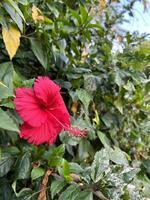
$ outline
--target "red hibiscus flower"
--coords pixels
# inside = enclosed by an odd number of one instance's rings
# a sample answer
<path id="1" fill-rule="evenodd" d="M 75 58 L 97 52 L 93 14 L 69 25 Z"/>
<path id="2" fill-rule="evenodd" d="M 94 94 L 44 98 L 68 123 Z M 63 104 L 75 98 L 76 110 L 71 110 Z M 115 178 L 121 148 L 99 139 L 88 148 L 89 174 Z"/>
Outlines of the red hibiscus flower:
<path id="1" fill-rule="evenodd" d="M 20 137 L 29 141 L 27 142 L 38 145 L 46 142 L 50 144 L 54 143 L 58 135 L 62 130 L 68 131 L 75 136 L 85 136 L 86 132 L 84 131 L 80 131 L 80 129 L 71 127 L 70 120 L 70 116 L 65 105 L 62 97 L 60 93 L 60 87 L 47 77 L 39 77 L 35 80 L 33 89 L 29 88 L 20 88 L 16 89 L 16 96 L 14 100 L 14 103 L 17 111 L 23 120 L 24 122 L 20 130 Z"/>

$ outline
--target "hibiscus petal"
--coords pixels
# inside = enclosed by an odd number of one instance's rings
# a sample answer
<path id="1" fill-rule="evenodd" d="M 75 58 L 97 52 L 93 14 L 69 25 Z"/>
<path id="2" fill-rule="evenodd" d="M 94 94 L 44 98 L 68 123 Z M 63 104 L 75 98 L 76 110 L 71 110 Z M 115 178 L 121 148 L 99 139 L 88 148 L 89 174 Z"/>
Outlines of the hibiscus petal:
<path id="1" fill-rule="evenodd" d="M 60 91 L 60 87 L 47 77 L 40 77 L 40 76 L 35 80 L 34 87 L 34 91 L 36 96 L 40 101 L 42 103 L 45 105 L 49 104 L 50 101 L 52 101 L 56 94 Z"/>
<path id="2" fill-rule="evenodd" d="M 50 120 L 52 121 L 48 120 L 43 124 L 39 127 L 33 127 L 29 125 L 26 123 L 24 123 L 21 127 L 20 137 L 24 139 L 28 140 L 28 142 L 32 144 L 39 145 L 45 143 L 51 144 L 55 142 L 56 139 L 58 134 L 61 132 L 62 128 L 59 124 L 58 125 L 54 119 Z"/>
<path id="3" fill-rule="evenodd" d="M 47 118 L 47 114 L 41 108 L 40 110 L 40 106 L 36 98 L 32 89 L 28 88 L 18 88 L 20 89 L 16 89 L 16 96 L 14 100 L 14 105 L 15 103 L 16 110 L 24 121 L 31 125 L 31 126 L 38 127 L 45 122 Z"/>
<path id="4" fill-rule="evenodd" d="M 62 124 L 63 124 L 63 128 L 65 126 L 70 126 L 70 115 L 68 111 L 61 95 L 59 94 L 61 93 L 58 93 L 53 100 L 52 104 L 47 108 L 49 114 L 48 115 L 49 120 L 52 117 L 56 119 Z"/>
<path id="5" fill-rule="evenodd" d="M 48 119 L 50 119 L 50 120 L 54 118 L 57 122 L 59 124 L 63 127 L 64 130 L 69 132 L 70 134 L 71 135 L 77 137 L 86 137 L 88 133 L 86 130 L 81 130 L 77 127 L 71 127 L 70 118 L 69 112 L 68 111 L 63 100 L 63 99 L 59 92 L 55 97 L 54 99 L 53 106 L 49 108 L 48 115 Z"/>

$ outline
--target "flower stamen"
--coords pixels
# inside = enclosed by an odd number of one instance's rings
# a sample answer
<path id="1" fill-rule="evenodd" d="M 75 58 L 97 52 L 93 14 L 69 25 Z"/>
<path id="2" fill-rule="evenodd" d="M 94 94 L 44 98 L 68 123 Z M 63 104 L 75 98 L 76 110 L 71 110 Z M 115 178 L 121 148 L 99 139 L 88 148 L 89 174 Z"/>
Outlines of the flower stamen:
<path id="1" fill-rule="evenodd" d="M 83 129 L 85 130 L 80 130 L 79 128 L 75 127 L 66 126 L 59 121 L 52 113 L 49 114 L 61 125 L 64 130 L 70 133 L 71 133 L 71 135 L 78 137 L 86 137 L 88 133 L 87 130 Z"/>

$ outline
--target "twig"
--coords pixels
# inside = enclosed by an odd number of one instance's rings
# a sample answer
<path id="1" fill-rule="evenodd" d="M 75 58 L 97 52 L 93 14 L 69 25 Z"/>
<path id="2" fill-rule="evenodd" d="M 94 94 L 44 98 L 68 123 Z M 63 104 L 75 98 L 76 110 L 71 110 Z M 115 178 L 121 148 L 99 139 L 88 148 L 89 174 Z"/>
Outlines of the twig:
<path id="1" fill-rule="evenodd" d="M 40 193 L 38 197 L 38 200 L 46 200 L 47 199 L 46 196 L 46 190 L 48 182 L 49 177 L 52 172 L 49 168 L 46 172 L 42 182 L 41 187 L 42 191 Z"/>

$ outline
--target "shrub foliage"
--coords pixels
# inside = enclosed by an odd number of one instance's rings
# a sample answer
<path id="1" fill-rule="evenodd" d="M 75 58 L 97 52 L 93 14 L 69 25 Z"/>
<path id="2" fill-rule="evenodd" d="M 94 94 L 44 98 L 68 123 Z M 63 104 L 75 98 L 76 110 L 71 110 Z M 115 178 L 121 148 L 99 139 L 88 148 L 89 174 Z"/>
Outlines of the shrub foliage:
<path id="1" fill-rule="evenodd" d="M 149 65 L 150 52 L 148 45 L 143 44 L 144 38 L 137 35 L 119 31 L 118 24 L 122 22 L 125 13 L 133 14 L 132 9 L 134 0 L 125 5 L 116 0 L 109 4 L 105 1 L 83 0 L 43 0 L 2 0 L 0 4 L 0 45 L 1 49 L 0 54 L 0 181 L 0 199 L 7 200 L 58 200 L 94 200 L 98 199 L 107 200 L 138 200 L 147 199 L 150 195 L 150 161 L 149 157 L 150 143 L 150 128 L 149 115 L 150 107 L 149 102 L 150 98 Z M 15 111 L 13 101 L 15 88 L 22 87 L 32 87 L 34 79 L 39 75 L 48 76 L 62 87 L 61 92 L 72 118 L 72 124 L 82 129 L 86 128 L 88 132 L 88 138 L 75 138 L 70 136 L 65 132 L 61 132 L 55 144 L 50 146 L 46 144 L 38 146 L 31 145 L 18 137 L 19 126 L 22 122 Z M 117 51 L 113 52 L 114 44 L 118 41 L 117 47 L 122 47 L 122 52 Z"/>

